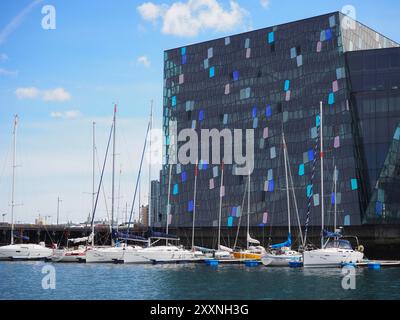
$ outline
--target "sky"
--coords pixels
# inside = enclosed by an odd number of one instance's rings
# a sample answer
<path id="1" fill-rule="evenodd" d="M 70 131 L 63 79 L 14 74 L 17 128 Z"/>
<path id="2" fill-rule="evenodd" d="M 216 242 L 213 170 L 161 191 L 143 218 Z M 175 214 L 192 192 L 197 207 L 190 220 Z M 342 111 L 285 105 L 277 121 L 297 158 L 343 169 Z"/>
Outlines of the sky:
<path id="1" fill-rule="evenodd" d="M 1 0 L 0 5 L 0 213 L 6 221 L 10 221 L 12 168 L 12 138 L 13 116 L 18 114 L 16 177 L 15 182 L 15 221 L 32 222 L 39 216 L 47 216 L 50 223 L 56 223 L 57 197 L 60 197 L 60 222 L 83 222 L 87 217 L 92 207 L 92 123 L 96 122 L 96 146 L 99 164 L 103 161 L 115 103 L 117 103 L 116 157 L 115 194 L 117 199 L 115 209 L 121 220 L 127 206 L 131 208 L 134 188 L 152 99 L 154 103 L 154 128 L 161 128 L 163 83 L 163 50 L 301 19 L 334 11 L 341 11 L 345 6 L 352 5 L 357 20 L 396 41 L 400 42 L 400 29 L 398 25 L 399 2 L 394 0 L 371 1 L 363 0 L 330 1 L 318 0 L 297 1 L 259 0 L 248 1 L 200 0 L 162 1 L 106 0 Z M 101 193 L 96 219 L 105 219 L 111 208 L 111 162 L 109 158 L 104 181 L 104 189 Z M 157 179 L 161 160 L 160 131 L 154 137 L 151 171 L 151 179 Z M 149 167 L 147 154 L 141 184 L 141 203 L 147 203 Z M 99 166 L 96 165 L 96 186 L 99 178 Z"/>

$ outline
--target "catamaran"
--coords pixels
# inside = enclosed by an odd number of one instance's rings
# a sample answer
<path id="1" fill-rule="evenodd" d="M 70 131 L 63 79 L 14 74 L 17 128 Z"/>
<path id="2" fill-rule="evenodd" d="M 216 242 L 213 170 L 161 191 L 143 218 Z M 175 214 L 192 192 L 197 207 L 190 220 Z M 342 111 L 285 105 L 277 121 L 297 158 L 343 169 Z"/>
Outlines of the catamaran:
<path id="1" fill-rule="evenodd" d="M 18 120 L 17 114 L 14 119 L 13 136 L 13 153 L 12 176 L 11 215 L 11 238 L 10 245 L 0 247 L 0 260 L 39 260 L 47 258 L 51 256 L 52 250 L 45 247 L 45 242 L 40 242 L 40 244 L 14 244 L 14 215 L 15 201 L 14 197 L 15 193 L 15 185 L 16 163 L 16 140 Z M 22 241 L 24 238 L 21 234 Z"/>
<path id="2" fill-rule="evenodd" d="M 338 267 L 345 263 L 356 263 L 362 261 L 364 256 L 362 252 L 353 249 L 349 241 L 341 239 L 342 235 L 339 233 L 328 233 L 324 228 L 324 218 L 325 214 L 324 207 L 324 160 L 323 137 L 323 106 L 321 101 L 320 104 L 320 127 L 321 137 L 320 142 L 321 186 L 321 248 L 313 250 L 303 251 L 303 261 L 304 267 Z M 335 181 L 337 178 L 337 172 L 335 172 Z M 335 205 L 336 203 L 336 194 L 335 196 Z M 336 216 L 335 218 L 335 225 L 336 223 Z"/>
<path id="3" fill-rule="evenodd" d="M 291 233 L 291 219 L 290 200 L 288 175 L 288 159 L 287 146 L 284 134 L 282 131 L 282 139 L 284 159 L 285 170 L 286 192 L 287 203 L 288 223 L 288 236 L 287 241 L 282 243 L 273 245 L 269 247 L 269 252 L 264 254 L 261 260 L 264 265 L 269 266 L 289 266 L 289 262 L 297 262 L 301 261 L 302 257 L 301 253 L 291 249 L 292 242 Z M 293 195 L 294 195 L 294 190 L 292 187 Z M 294 198 L 296 204 L 295 196 Z M 301 235 L 301 228 L 300 233 Z"/>

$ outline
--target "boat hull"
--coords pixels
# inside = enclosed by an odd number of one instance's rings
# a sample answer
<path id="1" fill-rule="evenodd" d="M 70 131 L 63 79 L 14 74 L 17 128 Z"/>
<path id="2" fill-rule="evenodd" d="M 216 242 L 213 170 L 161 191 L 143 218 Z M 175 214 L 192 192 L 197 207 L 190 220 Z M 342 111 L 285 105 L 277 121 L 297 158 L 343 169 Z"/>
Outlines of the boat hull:
<path id="1" fill-rule="evenodd" d="M 138 251 L 138 254 L 144 258 L 155 263 L 174 263 L 188 261 L 186 262 L 197 260 L 201 260 L 194 252 L 173 246 L 160 246 L 158 247 L 152 247 L 143 249 Z"/>
<path id="2" fill-rule="evenodd" d="M 52 250 L 43 246 L 35 244 L 19 244 L 15 245 L 11 245 L 0 247 L 0 260 L 43 260 L 50 257 L 52 254 Z"/>
<path id="3" fill-rule="evenodd" d="M 293 254 L 289 255 L 285 254 L 278 255 L 270 254 L 265 254 L 261 259 L 262 264 L 266 266 L 271 266 L 271 267 L 275 266 L 280 267 L 288 267 L 290 262 L 301 262 L 302 258 L 302 254 Z"/>
<path id="4" fill-rule="evenodd" d="M 257 260 L 261 260 L 262 255 L 260 254 L 255 253 L 241 252 L 234 252 L 233 255 L 235 259 Z"/>
<path id="5" fill-rule="evenodd" d="M 129 247 L 118 247 L 98 248 L 94 248 L 86 252 L 86 263 L 112 263 L 114 262 L 123 260 L 124 253 L 125 251 L 129 251 L 138 250 L 135 248 L 131 247 L 127 246 Z"/>
<path id="6" fill-rule="evenodd" d="M 86 249 L 78 250 L 61 250 L 58 249 L 54 250 L 52 255 L 49 259 L 53 262 L 69 262 L 74 263 L 85 262 L 86 260 Z"/>
<path id="7" fill-rule="evenodd" d="M 303 254 L 303 261 L 304 267 L 339 267 L 345 263 L 355 263 L 363 261 L 363 253 L 354 250 L 338 249 L 334 248 L 332 249 L 321 249 L 306 251 Z"/>

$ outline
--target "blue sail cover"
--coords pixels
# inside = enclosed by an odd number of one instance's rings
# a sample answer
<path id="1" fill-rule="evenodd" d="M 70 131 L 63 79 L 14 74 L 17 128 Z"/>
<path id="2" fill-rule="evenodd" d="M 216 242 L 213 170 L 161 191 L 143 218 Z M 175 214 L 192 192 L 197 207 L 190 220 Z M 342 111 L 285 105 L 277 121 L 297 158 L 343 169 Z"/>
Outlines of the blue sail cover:
<path id="1" fill-rule="evenodd" d="M 150 238 L 163 238 L 175 240 L 179 240 L 179 237 L 175 235 L 165 233 L 161 232 L 157 232 L 150 228 L 146 233 L 146 237 Z"/>
<path id="2" fill-rule="evenodd" d="M 147 239 L 143 237 L 135 235 L 134 235 L 127 233 L 119 232 L 113 229 L 112 234 L 113 239 L 130 240 L 136 240 L 143 241 L 147 241 Z"/>
<path id="3" fill-rule="evenodd" d="M 28 241 L 30 240 L 30 237 L 22 235 L 18 232 L 15 232 L 14 230 L 14 235 L 13 233 L 14 238 L 18 238 L 23 240 Z"/>
<path id="4" fill-rule="evenodd" d="M 343 236 L 339 233 L 329 232 L 330 231 L 324 230 L 323 232 L 323 236 L 327 238 L 340 238 Z"/>
<path id="5" fill-rule="evenodd" d="M 288 238 L 286 242 L 281 243 L 273 245 L 270 246 L 271 249 L 279 249 L 283 247 L 290 247 L 292 243 L 291 238 L 291 233 L 289 233 L 288 236 Z"/>

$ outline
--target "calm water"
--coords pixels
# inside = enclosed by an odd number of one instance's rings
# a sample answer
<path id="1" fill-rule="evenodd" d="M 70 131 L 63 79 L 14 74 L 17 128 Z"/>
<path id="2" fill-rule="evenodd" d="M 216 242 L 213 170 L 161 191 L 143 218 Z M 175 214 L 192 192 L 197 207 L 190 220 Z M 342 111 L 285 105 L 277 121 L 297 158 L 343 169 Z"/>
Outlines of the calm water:
<path id="1" fill-rule="evenodd" d="M 400 299 L 400 268 L 390 268 L 378 270 L 356 269 L 356 290 L 344 290 L 341 285 L 342 279 L 341 269 L 302 269 L 255 267 L 249 267 L 236 265 L 212 267 L 201 264 L 191 265 L 119 265 L 65 264 L 48 264 L 44 262 L 0 262 L 0 299 L 147 299 L 171 299 L 175 300 L 188 299 Z M 56 290 L 42 290 L 42 268 L 47 265 L 54 265 L 56 272 Z"/>

